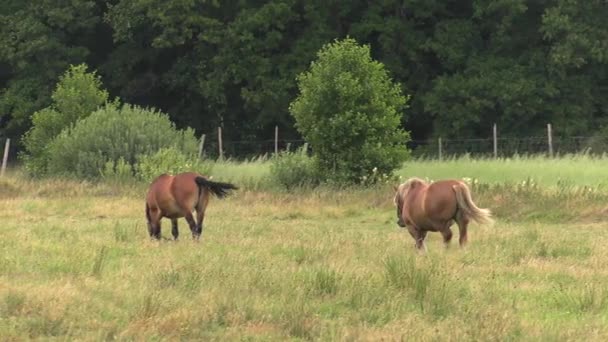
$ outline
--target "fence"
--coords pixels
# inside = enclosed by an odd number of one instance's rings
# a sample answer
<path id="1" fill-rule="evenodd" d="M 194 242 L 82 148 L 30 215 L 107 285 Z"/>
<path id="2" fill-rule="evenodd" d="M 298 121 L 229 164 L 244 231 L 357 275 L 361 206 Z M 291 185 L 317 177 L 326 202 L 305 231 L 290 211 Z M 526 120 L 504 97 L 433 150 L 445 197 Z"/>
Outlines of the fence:
<path id="1" fill-rule="evenodd" d="M 515 155 L 562 155 L 571 153 L 608 154 L 608 138 L 575 136 L 571 137 L 553 137 L 551 151 L 546 137 L 528 137 L 520 138 L 514 137 L 478 139 L 442 139 L 416 140 L 410 141 L 405 145 L 411 152 L 412 156 L 436 159 L 456 157 L 466 155 L 473 157 L 511 157 Z M 262 140 L 248 141 L 236 140 L 223 142 L 223 158 L 245 159 L 274 153 L 275 140 Z M 292 151 L 304 145 L 305 140 L 278 140 L 278 151 L 283 151 L 289 148 Z M 205 156 L 216 159 L 219 155 L 217 142 L 205 145 Z M 494 145 L 496 141 L 496 151 Z"/>
<path id="2" fill-rule="evenodd" d="M 547 125 L 547 136 L 525 137 L 498 137 L 496 125 L 492 130 L 492 138 L 482 139 L 434 139 L 409 141 L 406 145 L 414 157 L 420 157 L 438 159 L 462 156 L 466 154 L 475 157 L 507 157 L 515 155 L 537 155 L 542 154 L 550 156 L 567 154 L 571 153 L 608 154 L 608 137 L 573 136 L 569 137 L 552 137 L 551 125 Z M 276 152 L 288 150 L 294 151 L 304 145 L 306 141 L 299 139 L 280 139 L 278 128 L 275 128 L 274 139 L 258 140 L 223 140 L 221 129 L 211 134 L 202 136 L 199 154 L 212 159 L 219 158 L 248 159 L 266 155 L 271 155 Z M 2 170 L 8 165 L 15 163 L 17 159 L 17 145 L 13 138 L 8 145 L 7 138 L 0 138 L 0 148 L 3 158 Z"/>
<path id="3" fill-rule="evenodd" d="M 608 139 L 594 137 L 575 136 L 571 137 L 553 137 L 551 146 L 548 144 L 547 137 L 504 138 L 472 139 L 445 139 L 410 141 L 407 145 L 413 156 L 440 159 L 461 156 L 467 154 L 474 157 L 510 157 L 516 155 L 562 155 L 572 153 L 583 153 L 596 154 L 608 153 Z M 496 150 L 493 144 L 496 142 Z"/>
<path id="4" fill-rule="evenodd" d="M 0 177 L 3 176 L 8 166 L 16 161 L 17 149 L 17 144 L 12 140 L 8 138 L 0 137 Z"/>
<path id="5" fill-rule="evenodd" d="M 411 151 L 413 156 L 438 159 L 461 156 L 466 154 L 475 157 L 508 157 L 516 155 L 537 155 L 542 154 L 550 156 L 574 153 L 582 153 L 597 154 L 608 153 L 608 137 L 573 136 L 569 137 L 553 136 L 551 124 L 547 124 L 547 136 L 523 137 L 499 137 L 496 124 L 492 128 L 492 138 L 482 139 L 445 139 L 415 140 L 407 142 L 406 146 Z M 278 128 L 275 128 L 275 139 L 248 141 L 236 140 L 238 141 L 222 140 L 221 135 L 221 128 L 205 147 L 204 151 L 208 157 L 226 157 L 238 159 L 255 157 L 289 149 L 294 150 L 305 144 L 305 140 L 279 140 Z"/>

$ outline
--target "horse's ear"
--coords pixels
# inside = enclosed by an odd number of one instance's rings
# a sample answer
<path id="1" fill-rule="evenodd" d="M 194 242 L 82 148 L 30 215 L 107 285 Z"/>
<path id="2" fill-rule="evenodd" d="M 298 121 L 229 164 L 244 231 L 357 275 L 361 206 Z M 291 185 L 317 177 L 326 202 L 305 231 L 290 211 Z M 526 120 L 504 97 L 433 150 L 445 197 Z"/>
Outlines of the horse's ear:
<path id="1" fill-rule="evenodd" d="M 392 186 L 395 192 L 399 191 L 398 190 L 398 186 L 392 185 L 394 186 Z"/>

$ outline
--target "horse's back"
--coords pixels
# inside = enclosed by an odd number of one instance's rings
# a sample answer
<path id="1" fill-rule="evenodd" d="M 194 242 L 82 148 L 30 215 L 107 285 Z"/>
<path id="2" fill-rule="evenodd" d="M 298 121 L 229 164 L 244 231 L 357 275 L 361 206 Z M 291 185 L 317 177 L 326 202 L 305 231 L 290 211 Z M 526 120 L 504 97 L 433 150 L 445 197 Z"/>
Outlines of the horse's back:
<path id="1" fill-rule="evenodd" d="M 187 212 L 191 212 L 197 204 L 201 193 L 195 179 L 203 176 L 194 172 L 185 172 L 171 176 L 166 174 L 158 176 L 150 185 L 146 200 L 150 210 L 155 211 L 160 210 L 163 216 L 171 218 L 183 217 Z"/>
<path id="2" fill-rule="evenodd" d="M 198 203 L 201 195 L 201 191 L 196 181 L 196 177 L 204 177 L 196 172 L 185 172 L 175 175 L 171 187 L 172 194 L 175 200 L 183 212 L 194 210 Z"/>
<path id="3" fill-rule="evenodd" d="M 457 201 L 454 187 L 463 183 L 457 180 L 447 179 L 449 180 L 441 180 L 430 184 L 427 190 L 427 194 L 425 200 L 425 207 L 427 212 L 431 215 L 445 220 L 450 219 L 453 217 L 457 209 Z"/>
<path id="4" fill-rule="evenodd" d="M 166 192 L 170 187 L 173 177 L 173 176 L 166 174 L 161 174 L 153 180 L 150 184 L 147 195 L 146 199 L 149 201 L 155 198 L 158 194 Z"/>
<path id="5" fill-rule="evenodd" d="M 455 216 L 457 209 L 457 205 L 456 196 L 453 187 L 462 183 L 456 180 L 441 180 L 422 186 L 418 186 L 412 190 L 409 200 L 409 211 L 410 220 L 422 229 L 434 231 L 440 229 Z"/>

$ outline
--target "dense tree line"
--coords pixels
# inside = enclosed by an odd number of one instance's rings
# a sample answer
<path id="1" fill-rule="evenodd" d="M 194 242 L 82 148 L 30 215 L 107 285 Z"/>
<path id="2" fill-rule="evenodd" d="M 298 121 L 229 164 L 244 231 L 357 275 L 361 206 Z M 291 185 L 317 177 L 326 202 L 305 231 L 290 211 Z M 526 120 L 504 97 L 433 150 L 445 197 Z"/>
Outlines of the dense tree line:
<path id="1" fill-rule="evenodd" d="M 385 64 L 392 77 L 411 98 L 402 115 L 403 126 L 417 139 L 440 135 L 444 137 L 488 137 L 494 122 L 501 126 L 501 135 L 522 136 L 540 134 L 547 122 L 552 122 L 557 135 L 590 134 L 605 123 L 608 112 L 608 5 L 605 0 L 379 0 L 375 1 L 315 0 L 220 1 L 215 0 L 5 0 L 0 5 L 0 128 L 5 136 L 19 137 L 30 127 L 32 114 L 50 104 L 54 85 L 70 64 L 86 63 L 99 74 L 110 95 L 129 103 L 156 107 L 168 113 L 179 127 L 191 126 L 200 134 L 212 132 L 218 125 L 223 126 L 226 138 L 245 140 L 271 137 L 274 126 L 279 124 L 283 137 L 299 137 L 288 109 L 297 94 L 296 76 L 306 70 L 322 45 L 347 35 L 371 47 L 373 57 Z"/>

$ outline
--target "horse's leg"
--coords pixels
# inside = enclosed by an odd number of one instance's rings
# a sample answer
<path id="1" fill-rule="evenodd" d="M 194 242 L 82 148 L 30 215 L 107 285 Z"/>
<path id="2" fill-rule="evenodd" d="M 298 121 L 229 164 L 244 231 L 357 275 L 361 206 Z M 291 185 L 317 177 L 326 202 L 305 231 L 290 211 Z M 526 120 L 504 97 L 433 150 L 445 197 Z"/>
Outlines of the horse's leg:
<path id="1" fill-rule="evenodd" d="M 174 240 L 178 240 L 179 233 L 178 228 L 178 222 L 177 218 L 173 218 L 172 220 L 171 218 L 172 226 L 172 234 L 174 238 Z"/>
<path id="2" fill-rule="evenodd" d="M 453 235 L 451 228 L 450 228 L 453 222 L 452 221 L 448 221 L 443 227 L 440 231 L 443 237 L 443 240 L 445 248 L 448 248 Z"/>
<path id="3" fill-rule="evenodd" d="M 425 242 L 425 239 L 428 232 L 426 231 L 419 231 L 419 237 L 417 241 L 416 242 L 416 246 L 418 250 L 424 250 L 426 253 L 427 249 Z"/>
<path id="4" fill-rule="evenodd" d="M 209 201 L 209 192 L 207 191 L 203 191 L 199 199 L 199 201 L 196 208 L 195 207 L 196 211 L 197 217 L 196 215 L 197 231 L 199 236 L 202 235 L 204 218 L 205 216 L 205 211 Z"/>
<path id="5" fill-rule="evenodd" d="M 204 208 L 197 208 L 197 212 L 196 210 L 197 215 L 196 219 L 197 223 L 197 231 L 199 236 L 202 235 L 203 228 L 204 214 Z"/>
<path id="6" fill-rule="evenodd" d="M 416 227 L 412 225 L 408 225 L 407 227 L 408 231 L 412 237 L 415 241 L 415 248 L 419 250 L 420 250 L 424 247 L 424 240 L 426 236 L 427 232 L 428 231 L 422 231 L 420 230 Z"/>
<path id="7" fill-rule="evenodd" d="M 160 212 L 157 208 L 156 210 L 150 210 L 149 212 L 148 223 L 148 227 L 150 238 L 158 240 L 160 240 L 161 236 L 161 221 L 162 217 Z"/>
<path id="8" fill-rule="evenodd" d="M 457 222 L 459 229 L 459 243 L 461 247 L 464 247 L 467 243 L 467 230 L 469 222 L 469 219 L 465 217 L 463 213 L 460 210 L 457 215 Z"/>
<path id="9" fill-rule="evenodd" d="M 155 239 L 158 240 L 162 239 L 161 238 L 161 220 L 159 219 L 156 224 L 153 234 Z"/>
<path id="10" fill-rule="evenodd" d="M 184 216 L 187 222 L 192 233 L 192 236 L 194 240 L 198 240 L 200 236 L 200 232 L 199 234 L 196 224 L 196 223 L 193 216 L 191 212 L 187 212 Z"/>

